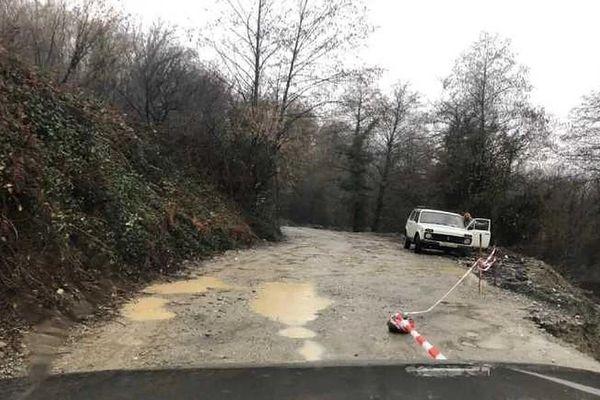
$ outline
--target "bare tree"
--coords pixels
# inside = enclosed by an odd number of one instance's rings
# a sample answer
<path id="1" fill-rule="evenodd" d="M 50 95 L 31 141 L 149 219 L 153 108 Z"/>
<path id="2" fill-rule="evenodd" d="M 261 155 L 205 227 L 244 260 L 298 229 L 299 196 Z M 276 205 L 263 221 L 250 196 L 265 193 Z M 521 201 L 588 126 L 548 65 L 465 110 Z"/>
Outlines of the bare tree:
<path id="1" fill-rule="evenodd" d="M 160 124 L 166 121 L 171 112 L 180 109 L 190 97 L 194 90 L 197 82 L 196 78 L 202 75 L 196 63 L 196 53 L 178 43 L 176 29 L 158 22 L 151 27 L 148 32 L 138 31 L 134 34 L 129 64 L 118 90 L 126 104 L 126 108 L 130 108 L 146 123 Z"/>
<path id="2" fill-rule="evenodd" d="M 563 155 L 570 161 L 574 162 L 586 172 L 596 174 L 600 173 L 600 91 L 594 91 L 583 98 L 582 103 L 577 107 L 573 109 L 570 116 L 571 124 L 570 128 L 566 134 L 562 137 L 565 142 L 566 149 L 563 151 Z"/>
<path id="3" fill-rule="evenodd" d="M 130 19 L 123 17 L 120 24 L 108 31 L 103 37 L 90 51 L 83 66 L 79 69 L 78 84 L 100 95 L 104 98 L 121 105 L 123 99 L 119 93 L 123 90 L 124 78 L 129 74 L 135 49 L 135 40 L 137 36 L 137 28 Z"/>
<path id="4" fill-rule="evenodd" d="M 21 33 L 20 27 L 23 23 L 24 15 L 24 5 L 22 0 L 0 0 L 0 39 L 4 48 L 14 53 L 20 52 L 22 44 L 18 40 Z"/>
<path id="5" fill-rule="evenodd" d="M 343 51 L 352 48 L 367 35 L 369 29 L 363 17 L 365 11 L 356 1 L 342 0 L 300 0 L 276 2 L 272 0 L 252 0 L 241 3 L 228 0 L 224 21 L 229 29 L 223 37 L 210 39 L 235 86 L 244 99 L 254 106 L 260 101 L 266 101 L 276 105 L 278 109 L 279 128 L 275 140 L 281 142 L 290 126 L 296 119 L 310 114 L 323 101 L 315 101 L 319 90 L 345 76 L 347 71 L 342 70 L 340 59 Z M 312 101 L 304 101 L 310 97 Z"/>
<path id="6" fill-rule="evenodd" d="M 345 0 L 315 1 L 298 0 L 289 13 L 290 17 L 286 21 L 281 51 L 277 60 L 279 68 L 284 72 L 277 80 L 274 97 L 279 107 L 279 116 L 281 127 L 278 134 L 279 141 L 285 134 L 291 123 L 322 104 L 321 91 L 329 91 L 331 84 L 338 82 L 349 73 L 343 69 L 340 56 L 344 50 L 350 49 L 367 36 L 369 29 L 364 17 L 365 10 L 356 2 Z M 298 103 L 309 96 L 312 100 L 311 106 L 296 107 Z M 296 112 L 288 112 L 294 106 Z"/>
<path id="7" fill-rule="evenodd" d="M 71 14 L 64 1 L 46 2 L 19 0 L 0 0 L 0 39 L 10 52 L 19 56 L 25 61 L 34 65 L 47 72 L 56 73 L 63 68 L 65 56 L 65 49 L 70 38 L 68 30 Z"/>
<path id="8" fill-rule="evenodd" d="M 71 37 L 72 46 L 69 50 L 66 70 L 61 80 L 62 83 L 66 83 L 95 46 L 113 29 L 117 26 L 121 17 L 112 6 L 102 0 L 84 0 L 81 4 L 75 7 L 72 12 L 73 19 Z"/>
<path id="9" fill-rule="evenodd" d="M 218 22 L 220 26 L 226 25 L 226 29 L 214 30 L 221 36 L 213 37 L 209 39 L 219 56 L 226 71 L 226 75 L 231 81 L 242 98 L 253 106 L 257 106 L 262 97 L 266 78 L 265 74 L 271 60 L 281 47 L 279 41 L 281 25 L 279 16 L 274 9 L 276 3 L 272 0 L 258 0 L 243 3 L 231 0 L 226 0 L 227 10 Z"/>
<path id="10" fill-rule="evenodd" d="M 84 0 L 73 2 L 62 0 L 53 1 L 21 0 L 0 0 L 0 38 L 10 51 L 55 77 L 57 81 L 64 83 L 71 81 L 76 72 L 85 69 L 89 71 L 89 67 L 86 63 L 88 57 L 96 47 L 106 43 L 105 39 L 118 29 L 124 17 L 112 6 L 103 0 Z"/>
<path id="11" fill-rule="evenodd" d="M 376 164 L 376 168 L 378 176 L 377 191 L 372 226 L 372 230 L 376 231 L 379 229 L 386 191 L 388 188 L 390 175 L 397 162 L 399 146 L 400 142 L 411 127 L 407 125 L 409 113 L 413 112 L 418 104 L 418 94 L 410 90 L 408 83 L 398 83 L 395 87 L 391 98 L 383 98 L 382 102 L 381 117 L 381 124 L 378 132 L 378 151 L 382 162 Z"/>
<path id="12" fill-rule="evenodd" d="M 62 68 L 65 57 L 65 49 L 70 38 L 68 30 L 71 17 L 65 2 L 60 1 L 55 3 L 47 3 L 43 4 L 35 2 L 31 10 L 31 19 L 29 25 L 28 24 L 33 46 L 32 50 L 35 64 L 41 68 L 49 71 Z"/>

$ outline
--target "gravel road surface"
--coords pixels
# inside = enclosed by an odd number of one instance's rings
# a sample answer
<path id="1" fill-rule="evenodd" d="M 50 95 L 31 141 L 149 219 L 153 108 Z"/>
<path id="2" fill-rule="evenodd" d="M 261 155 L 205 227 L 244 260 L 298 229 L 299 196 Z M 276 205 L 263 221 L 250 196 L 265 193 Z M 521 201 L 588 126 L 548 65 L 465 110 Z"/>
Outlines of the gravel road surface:
<path id="1" fill-rule="evenodd" d="M 388 332 L 385 319 L 396 310 L 407 311 L 426 308 L 447 290 L 465 271 L 454 258 L 435 254 L 416 254 L 403 248 L 397 239 L 374 235 L 291 227 L 286 227 L 286 241 L 247 250 L 231 251 L 213 259 L 191 264 L 185 277 L 178 281 L 156 282 L 123 307 L 120 316 L 112 321 L 80 328 L 62 351 L 54 366 L 54 372 L 93 371 L 97 370 L 212 366 L 230 363 L 265 364 L 314 361 L 341 362 L 352 360 L 414 362 L 427 361 L 427 355 L 409 335 L 395 335 Z M 473 274 L 434 312 L 415 318 L 417 329 L 452 361 L 498 361 L 554 364 L 600 371 L 599 362 L 537 328 L 526 316 L 532 299 L 491 286 L 485 286 L 483 298 L 478 294 L 477 279 Z"/>

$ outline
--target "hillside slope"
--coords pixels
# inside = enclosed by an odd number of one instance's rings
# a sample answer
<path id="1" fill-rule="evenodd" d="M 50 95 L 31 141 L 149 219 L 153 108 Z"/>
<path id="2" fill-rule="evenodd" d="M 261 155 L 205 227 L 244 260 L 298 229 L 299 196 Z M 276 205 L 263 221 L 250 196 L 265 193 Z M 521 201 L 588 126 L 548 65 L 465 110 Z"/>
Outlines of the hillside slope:
<path id="1" fill-rule="evenodd" d="M 593 292 L 583 290 L 574 285 L 566 279 L 551 265 L 532 257 L 528 257 L 502 248 L 503 257 L 490 274 L 485 275 L 486 279 L 491 283 L 502 288 L 526 295 L 534 300 L 529 308 L 530 314 L 529 318 L 539 326 L 555 336 L 559 337 L 568 342 L 576 345 L 578 349 L 591 355 L 600 361 L 600 306 L 594 297 Z M 469 266 L 475 260 L 473 258 L 462 262 Z"/>
<path id="2" fill-rule="evenodd" d="M 148 280 L 154 275 L 175 270 L 178 261 L 188 257 L 207 254 L 250 242 L 255 237 L 244 222 L 240 211 L 201 176 L 181 161 L 169 156 L 168 147 L 156 131 L 129 126 L 120 114 L 103 103 L 73 90 L 57 87 L 0 52 L 0 312 L 2 319 L 0 326 L 0 356 L 11 352 L 10 347 L 17 345 L 9 331 L 36 322 L 57 311 L 74 318 L 115 296 L 115 287 Z"/>

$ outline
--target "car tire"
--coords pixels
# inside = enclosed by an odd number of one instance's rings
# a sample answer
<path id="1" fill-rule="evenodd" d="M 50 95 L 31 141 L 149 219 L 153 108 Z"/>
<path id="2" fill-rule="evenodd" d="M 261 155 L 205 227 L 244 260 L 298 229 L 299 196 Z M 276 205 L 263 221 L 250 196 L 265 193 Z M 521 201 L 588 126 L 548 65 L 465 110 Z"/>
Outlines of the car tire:
<path id="1" fill-rule="evenodd" d="M 404 243 L 404 249 L 409 249 L 411 244 L 411 242 L 409 238 L 407 237 L 409 236 L 405 236 Z"/>
<path id="2" fill-rule="evenodd" d="M 414 252 L 416 253 L 420 253 L 422 252 L 422 248 L 420 238 L 418 233 L 416 233 L 414 239 Z"/>

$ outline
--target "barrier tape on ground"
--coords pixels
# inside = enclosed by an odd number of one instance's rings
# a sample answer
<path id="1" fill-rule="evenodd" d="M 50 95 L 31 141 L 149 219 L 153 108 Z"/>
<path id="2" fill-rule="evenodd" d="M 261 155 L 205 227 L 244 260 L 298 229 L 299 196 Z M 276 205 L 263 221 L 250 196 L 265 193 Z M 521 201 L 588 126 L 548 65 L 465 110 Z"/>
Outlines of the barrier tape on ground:
<path id="1" fill-rule="evenodd" d="M 418 311 L 405 312 L 405 315 L 412 315 L 423 314 L 427 313 L 431 311 L 445 299 L 452 291 L 458 287 L 461 282 L 476 268 L 480 269 L 483 272 L 487 271 L 493 266 L 496 261 L 496 249 L 495 247 L 485 260 L 482 258 L 477 259 L 459 280 L 440 298 L 431 306 L 427 309 Z"/>
<path id="2" fill-rule="evenodd" d="M 388 327 L 391 332 L 402 333 L 410 333 L 418 344 L 425 349 L 430 356 L 437 360 L 446 360 L 447 358 L 423 336 L 416 331 L 414 321 L 408 315 L 424 314 L 430 312 L 446 298 L 475 268 L 482 272 L 489 270 L 496 263 L 496 249 L 495 247 L 486 259 L 481 258 L 477 259 L 460 279 L 440 298 L 431 306 L 427 309 L 419 311 L 408 312 L 404 315 L 400 312 L 391 316 L 388 321 Z"/>

